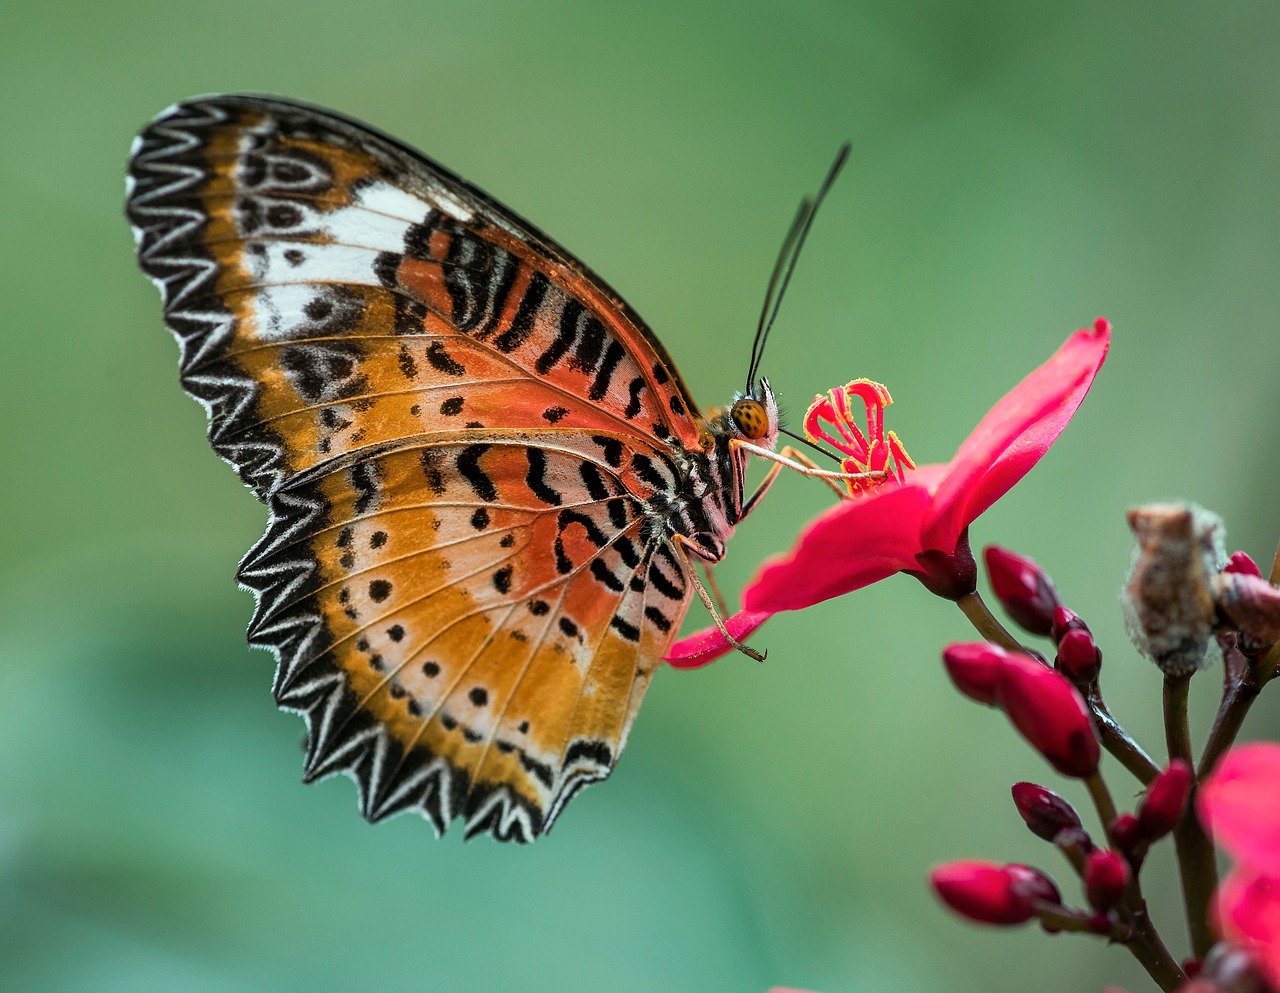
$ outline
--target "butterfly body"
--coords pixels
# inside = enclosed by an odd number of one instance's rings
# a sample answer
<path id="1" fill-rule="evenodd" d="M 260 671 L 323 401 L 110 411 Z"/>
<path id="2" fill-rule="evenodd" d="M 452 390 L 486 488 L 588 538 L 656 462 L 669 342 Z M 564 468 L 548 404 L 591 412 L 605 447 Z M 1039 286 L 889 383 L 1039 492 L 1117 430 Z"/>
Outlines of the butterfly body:
<path id="1" fill-rule="evenodd" d="M 746 431 L 727 411 L 700 416 L 665 349 L 613 290 L 557 244 L 471 186 L 396 140 L 331 112 L 272 98 L 216 95 L 175 106 L 151 123 L 134 143 L 127 207 L 142 268 L 161 290 L 167 322 L 179 343 L 181 383 L 209 412 L 211 444 L 271 511 L 267 531 L 241 563 L 238 578 L 257 598 L 249 641 L 277 654 L 276 701 L 307 719 L 306 779 L 347 772 L 358 784 L 362 812 L 372 820 L 413 808 L 440 832 L 461 816 L 468 832 L 527 842 L 547 829 L 577 790 L 610 774 L 650 680 L 674 637 L 692 595 L 690 557 L 715 563 L 745 510 L 743 439 L 773 448 L 778 411 L 766 383 L 757 399 L 766 421 Z"/>

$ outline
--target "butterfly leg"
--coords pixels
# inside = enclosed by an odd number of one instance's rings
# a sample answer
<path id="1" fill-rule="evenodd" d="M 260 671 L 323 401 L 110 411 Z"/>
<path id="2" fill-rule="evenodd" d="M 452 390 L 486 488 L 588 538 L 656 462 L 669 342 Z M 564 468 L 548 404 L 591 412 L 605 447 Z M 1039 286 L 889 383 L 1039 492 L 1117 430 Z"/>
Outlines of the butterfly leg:
<path id="1" fill-rule="evenodd" d="M 802 452 L 789 445 L 783 447 L 777 454 L 789 460 L 790 462 L 774 461 L 764 478 L 744 503 L 742 511 L 743 518 L 748 515 L 772 485 L 785 465 L 795 462 L 808 469 L 815 470 L 819 473 L 825 473 L 811 459 Z M 823 474 L 816 476 L 842 498 L 847 499 L 850 494 L 830 475 Z M 838 474 L 842 478 L 849 478 L 844 474 Z"/>
<path id="2" fill-rule="evenodd" d="M 713 566 L 709 563 L 704 563 L 703 566 L 707 586 L 713 597 L 719 611 L 723 614 L 728 614 L 727 602 L 714 576 Z"/>
<path id="3" fill-rule="evenodd" d="M 690 562 L 686 547 L 694 555 L 705 561 L 707 557 L 706 551 L 694 541 L 681 534 L 675 534 L 674 539 L 675 548 L 687 567 L 687 572 L 699 597 L 710 614 L 717 628 L 731 646 L 751 658 L 759 662 L 765 661 L 767 653 L 758 652 L 733 637 L 726 627 L 723 616 L 706 587 L 698 577 L 695 569 Z"/>
<path id="4" fill-rule="evenodd" d="M 881 470 L 858 473 L 850 473 L 819 468 L 812 461 L 790 446 L 786 446 L 777 452 L 734 437 L 729 442 L 731 448 L 744 450 L 758 457 L 774 462 L 779 468 L 785 466 L 803 475 L 830 481 L 857 481 L 880 482 L 888 476 L 887 471 Z M 767 476 L 764 484 L 772 484 L 772 476 Z M 776 476 L 776 470 L 771 468 L 771 473 Z"/>

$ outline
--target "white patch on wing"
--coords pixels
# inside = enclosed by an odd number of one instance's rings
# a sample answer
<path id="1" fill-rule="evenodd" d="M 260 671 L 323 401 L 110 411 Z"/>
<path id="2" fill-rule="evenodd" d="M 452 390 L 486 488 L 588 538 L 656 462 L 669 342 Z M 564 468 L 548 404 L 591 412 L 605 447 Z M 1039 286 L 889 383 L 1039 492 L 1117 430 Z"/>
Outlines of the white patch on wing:
<path id="1" fill-rule="evenodd" d="M 256 297 L 258 313 L 257 334 L 259 338 L 270 341 L 293 339 L 308 336 L 312 322 L 306 315 L 304 308 L 318 298 L 323 288 L 305 283 L 286 283 L 288 284 L 266 286 L 258 290 Z"/>
<path id="2" fill-rule="evenodd" d="M 418 197 L 385 182 L 374 182 L 362 188 L 359 192 L 356 203 L 367 210 L 382 213 L 401 220 L 407 224 L 417 223 L 423 219 L 430 205 Z"/>
<path id="3" fill-rule="evenodd" d="M 346 244 L 300 241 L 258 241 L 259 250 L 244 253 L 245 265 L 257 285 L 306 282 L 326 284 L 337 283 L 377 286 L 381 284 L 374 271 L 374 264 L 381 250 L 377 245 L 356 247 Z"/>
<path id="4" fill-rule="evenodd" d="M 398 254 L 403 253 L 405 248 L 405 233 L 413 222 L 381 212 L 376 212 L 363 205 L 343 208 L 328 214 L 324 224 L 324 232 L 335 241 L 347 246 L 358 246 L 368 249 L 391 252 Z"/>
<path id="5" fill-rule="evenodd" d="M 442 186 L 433 186 L 432 190 L 436 205 L 441 211 L 459 221 L 465 223 L 472 222 L 475 213 L 466 206 Z"/>

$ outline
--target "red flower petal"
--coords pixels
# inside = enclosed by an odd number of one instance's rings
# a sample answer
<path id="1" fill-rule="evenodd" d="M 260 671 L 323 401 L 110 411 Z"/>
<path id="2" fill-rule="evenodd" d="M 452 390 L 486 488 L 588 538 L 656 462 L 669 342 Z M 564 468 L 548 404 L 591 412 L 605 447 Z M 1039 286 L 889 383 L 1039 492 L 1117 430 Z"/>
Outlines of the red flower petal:
<path id="1" fill-rule="evenodd" d="M 1230 943 L 1250 950 L 1274 987 L 1280 990 L 1280 880 L 1238 869 L 1229 875 L 1220 886 L 1216 896 L 1215 911 L 1219 931 Z"/>
<path id="2" fill-rule="evenodd" d="M 915 557 L 921 550 L 919 543 L 920 523 L 930 495 L 921 483 L 942 467 L 922 467 L 909 475 L 907 484 L 886 484 L 872 493 L 844 501 L 819 517 L 807 528 L 789 554 L 767 561 L 755 578 L 743 591 L 743 604 L 749 611 L 773 611 L 798 609 L 875 583 L 906 568 L 915 568 Z"/>
<path id="3" fill-rule="evenodd" d="M 1225 755 L 1198 793 L 1198 805 L 1201 818 L 1219 844 L 1238 861 L 1252 869 L 1280 879 L 1280 743 L 1255 743 L 1234 748 Z"/>
<path id="4" fill-rule="evenodd" d="M 711 626 L 674 643 L 664 660 L 673 667 L 679 669 L 691 669 L 703 666 L 734 650 L 717 627 Z M 755 612 L 743 610 L 738 612 L 726 619 L 725 624 L 731 635 L 740 642 L 744 641 L 766 621 L 773 613 L 763 611 Z"/>
<path id="5" fill-rule="evenodd" d="M 1107 353 L 1110 339 L 1110 324 L 1100 317 L 1092 329 L 1077 330 L 1047 362 L 1034 371 L 998 402 L 960 446 L 934 496 L 923 532 L 924 547 L 951 550 L 962 531 L 1018 482 L 1051 447 L 1079 407 Z"/>

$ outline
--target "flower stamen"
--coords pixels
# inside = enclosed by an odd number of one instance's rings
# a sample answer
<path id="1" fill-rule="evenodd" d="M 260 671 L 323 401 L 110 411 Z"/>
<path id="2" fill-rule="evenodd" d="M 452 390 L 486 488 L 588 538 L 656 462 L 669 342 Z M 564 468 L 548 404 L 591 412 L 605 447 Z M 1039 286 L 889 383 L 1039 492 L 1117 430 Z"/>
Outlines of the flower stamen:
<path id="1" fill-rule="evenodd" d="M 844 454 L 842 470 L 852 475 L 883 471 L 884 477 L 877 479 L 846 480 L 846 485 L 851 495 L 868 492 L 890 478 L 902 481 L 906 470 L 916 468 L 915 464 L 894 432 L 884 430 L 884 409 L 893 402 L 886 386 L 868 379 L 857 379 L 843 386 L 832 389 L 824 396 L 817 396 L 806 412 L 803 423 L 805 435 L 812 442 L 824 442 Z M 864 434 L 855 420 L 859 414 L 864 415 L 867 428 Z M 862 409 L 855 414 L 855 401 Z"/>

